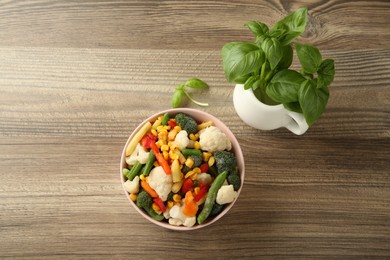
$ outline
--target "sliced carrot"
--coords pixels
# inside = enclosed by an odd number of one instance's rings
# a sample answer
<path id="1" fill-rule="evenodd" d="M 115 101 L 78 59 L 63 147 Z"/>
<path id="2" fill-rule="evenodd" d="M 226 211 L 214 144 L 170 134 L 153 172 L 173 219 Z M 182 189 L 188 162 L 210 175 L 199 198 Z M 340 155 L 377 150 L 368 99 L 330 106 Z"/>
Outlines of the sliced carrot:
<path id="1" fill-rule="evenodd" d="M 145 180 L 141 181 L 141 186 L 151 197 L 156 198 L 158 197 L 158 195 L 154 189 L 145 181 L 143 181 Z"/>
<path id="2" fill-rule="evenodd" d="M 153 142 L 151 142 L 150 145 L 151 148 L 155 154 L 156 159 L 160 165 L 161 166 L 162 166 L 166 174 L 171 174 L 171 168 L 168 163 L 164 158 L 156 144 Z"/>
<path id="3" fill-rule="evenodd" d="M 196 215 L 196 214 L 198 210 L 198 206 L 194 200 L 194 199 L 193 195 L 191 191 L 187 191 L 185 195 L 183 210 L 183 213 L 186 215 L 191 217 Z"/>

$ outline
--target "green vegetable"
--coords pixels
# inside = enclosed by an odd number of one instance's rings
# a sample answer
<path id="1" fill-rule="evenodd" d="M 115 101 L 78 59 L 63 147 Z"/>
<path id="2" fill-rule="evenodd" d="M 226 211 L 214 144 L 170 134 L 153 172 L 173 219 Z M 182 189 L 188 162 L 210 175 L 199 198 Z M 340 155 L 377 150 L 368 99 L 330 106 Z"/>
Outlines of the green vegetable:
<path id="1" fill-rule="evenodd" d="M 123 168 L 122 171 L 123 175 L 127 178 L 128 173 L 129 175 L 130 170 L 126 168 Z"/>
<path id="2" fill-rule="evenodd" d="M 213 217 L 218 215 L 223 209 L 225 205 L 221 205 L 217 203 L 215 203 L 210 213 L 209 217 Z"/>
<path id="3" fill-rule="evenodd" d="M 307 123 L 311 126 L 324 111 L 329 97 L 328 86 L 333 82 L 335 71 L 334 62 L 331 58 L 323 60 L 320 51 L 312 45 L 292 43 L 293 40 L 305 31 L 307 22 L 307 7 L 302 7 L 293 12 L 275 24 L 271 29 L 263 23 L 256 21 L 250 21 L 245 24 L 256 37 L 254 43 L 244 42 L 233 42 L 225 44 L 222 49 L 223 66 L 226 79 L 230 82 L 244 84 L 244 89 L 252 89 L 255 95 L 260 101 L 269 105 L 283 104 L 286 109 L 303 114 Z M 293 50 L 292 45 L 294 45 L 302 70 L 297 71 L 289 69 L 293 60 Z"/>
<path id="4" fill-rule="evenodd" d="M 239 175 L 237 174 L 229 174 L 227 178 L 228 183 L 232 185 L 233 185 L 234 190 L 237 191 L 241 186 L 241 180 Z"/>
<path id="5" fill-rule="evenodd" d="M 137 197 L 136 204 L 138 207 L 142 208 L 154 219 L 158 221 L 160 221 L 164 219 L 164 216 L 156 213 L 152 208 L 152 204 L 153 202 L 151 197 L 146 191 L 142 190 L 138 195 Z"/>
<path id="6" fill-rule="evenodd" d="M 193 134 L 197 133 L 197 123 L 194 118 L 184 113 L 179 113 L 175 115 L 176 122 L 183 130 L 187 131 L 187 133 L 188 135 L 192 133 Z"/>
<path id="7" fill-rule="evenodd" d="M 236 168 L 237 162 L 235 155 L 233 153 L 226 151 L 217 151 L 214 153 L 214 157 L 216 162 L 216 167 L 218 171 L 218 173 L 222 173 L 222 172 L 226 171 L 230 174 L 234 173 L 236 172 Z"/>
<path id="8" fill-rule="evenodd" d="M 156 159 L 155 160 L 155 156 L 153 150 L 150 150 L 147 160 L 147 161 L 144 168 L 143 169 L 142 173 L 144 176 L 148 176 L 151 170 Z"/>
<path id="9" fill-rule="evenodd" d="M 161 124 L 165 126 L 168 125 L 168 122 L 170 118 L 168 113 L 165 113 L 162 118 Z"/>
<path id="10" fill-rule="evenodd" d="M 202 156 L 202 154 L 201 150 L 197 149 L 185 148 L 181 151 L 184 156 L 187 157 L 192 155 L 197 156 Z"/>
<path id="11" fill-rule="evenodd" d="M 198 167 L 202 164 L 203 160 L 202 156 L 200 155 L 201 156 L 197 155 L 190 155 L 189 158 L 191 158 L 194 162 L 193 168 L 194 167 Z M 200 151 L 199 149 L 198 151 Z"/>
<path id="12" fill-rule="evenodd" d="M 143 165 L 138 161 L 137 161 L 130 170 L 127 175 L 127 178 L 131 181 L 133 180 L 135 176 L 137 176 L 140 172 L 142 168 Z"/>
<path id="13" fill-rule="evenodd" d="M 226 171 L 221 173 L 216 177 L 209 190 L 202 210 L 199 214 L 197 218 L 197 220 L 198 224 L 202 224 L 209 216 L 214 206 L 217 194 L 218 191 L 226 179 L 228 173 Z"/>
<path id="14" fill-rule="evenodd" d="M 208 106 L 208 103 L 204 103 L 194 100 L 187 90 L 186 89 L 186 88 L 199 89 L 203 89 L 208 88 L 208 85 L 203 81 L 199 79 L 195 78 L 191 78 L 184 83 L 177 85 L 174 93 L 172 97 L 172 101 L 171 103 L 173 108 L 177 108 L 178 106 L 179 108 L 182 103 L 184 95 L 185 96 L 191 101 L 196 104 L 200 106 Z"/>

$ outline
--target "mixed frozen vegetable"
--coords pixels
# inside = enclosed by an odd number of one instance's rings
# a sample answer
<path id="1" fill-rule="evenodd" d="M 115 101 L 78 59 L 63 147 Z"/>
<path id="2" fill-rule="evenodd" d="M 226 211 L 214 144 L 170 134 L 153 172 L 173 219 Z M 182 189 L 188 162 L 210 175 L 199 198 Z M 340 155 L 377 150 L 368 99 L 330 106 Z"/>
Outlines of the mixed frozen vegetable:
<path id="1" fill-rule="evenodd" d="M 225 134 L 210 121 L 206 122 L 198 122 L 192 117 L 187 114 L 179 113 L 172 117 L 167 113 L 160 116 L 153 122 L 146 122 L 134 136 L 126 148 L 126 159 L 127 167 L 122 169 L 125 180 L 124 186 L 131 199 L 151 217 L 158 221 L 165 221 L 172 225 L 183 225 L 188 227 L 203 223 L 208 219 L 219 214 L 226 205 L 234 201 L 237 196 L 237 191 L 241 185 L 241 180 L 238 171 L 236 157 L 231 150 L 232 146 L 230 141 Z"/>

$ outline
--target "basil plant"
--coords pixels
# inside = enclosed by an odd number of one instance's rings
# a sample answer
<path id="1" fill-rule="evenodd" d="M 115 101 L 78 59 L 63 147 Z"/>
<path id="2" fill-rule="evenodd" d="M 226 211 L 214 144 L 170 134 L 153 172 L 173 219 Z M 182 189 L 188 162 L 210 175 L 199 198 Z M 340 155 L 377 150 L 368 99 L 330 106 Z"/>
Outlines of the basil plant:
<path id="1" fill-rule="evenodd" d="M 328 87 L 334 79 L 335 69 L 333 59 L 323 59 L 319 50 L 314 46 L 307 44 L 292 43 L 294 39 L 301 35 L 305 30 L 307 22 L 307 8 L 303 7 L 293 12 L 278 22 L 270 29 L 266 24 L 256 21 L 251 21 L 245 24 L 255 36 L 254 42 L 233 42 L 225 44 L 222 49 L 223 66 L 226 79 L 230 82 L 244 84 L 244 89 L 252 89 L 257 98 L 262 102 L 269 105 L 283 104 L 286 109 L 303 114 L 308 125 L 312 125 L 324 111 L 329 97 Z M 290 69 L 293 59 L 293 48 L 295 50 L 301 66 L 299 71 Z"/>

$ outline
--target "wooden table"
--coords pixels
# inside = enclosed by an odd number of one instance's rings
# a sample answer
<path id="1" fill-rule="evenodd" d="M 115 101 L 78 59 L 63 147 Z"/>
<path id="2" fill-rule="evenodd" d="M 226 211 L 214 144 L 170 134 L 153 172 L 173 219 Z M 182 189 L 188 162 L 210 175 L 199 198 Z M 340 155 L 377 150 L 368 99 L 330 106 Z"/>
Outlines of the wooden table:
<path id="1" fill-rule="evenodd" d="M 136 1 L 38 1 L 0 1 L 0 258 L 54 258 L 86 259 L 93 258 L 162 259 L 195 257 L 213 259 L 250 258 L 332 258 L 390 257 L 390 3 L 386 1 L 324 1 L 317 3 L 306 1 Z M 170 107 L 170 99 L 175 85 L 191 77 L 198 77 L 209 83 L 210 89 L 204 94 L 194 95 L 200 100 L 211 103 L 208 108 L 187 104 L 217 116 L 229 126 L 241 144 L 246 162 L 245 184 L 241 195 L 232 210 L 219 221 L 207 228 L 189 232 L 176 232 L 163 229 L 146 221 L 130 206 L 123 192 L 119 177 L 120 154 L 130 133 L 145 118 L 156 112 Z M 303 136 L 296 136 L 284 129 L 269 131 L 256 130 L 244 125 L 235 113 L 232 102 L 233 85 L 224 79 L 220 51 L 225 42 L 251 40 L 252 36 L 243 25 L 248 20 L 260 20 L 271 25 L 290 11 L 304 5 L 309 7 L 310 20 L 307 31 L 298 41 L 313 43 L 321 49 L 324 57 L 332 57 L 336 64 L 336 75 L 327 109 L 315 125 Z"/>

